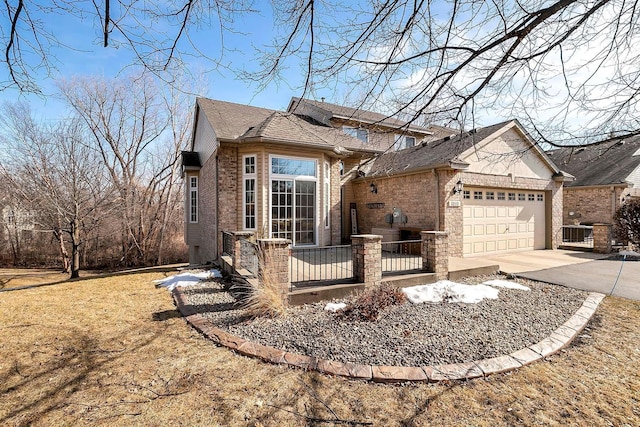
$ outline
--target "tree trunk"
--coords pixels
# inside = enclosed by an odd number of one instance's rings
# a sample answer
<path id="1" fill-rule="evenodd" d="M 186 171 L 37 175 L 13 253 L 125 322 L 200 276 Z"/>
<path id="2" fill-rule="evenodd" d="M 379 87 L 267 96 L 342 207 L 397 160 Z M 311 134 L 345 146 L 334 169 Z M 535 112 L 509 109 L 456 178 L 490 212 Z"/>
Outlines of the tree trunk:
<path id="1" fill-rule="evenodd" d="M 79 253 L 80 239 L 79 221 L 75 217 L 71 225 L 72 252 L 71 273 L 71 279 L 79 277 L 80 251 Z"/>
<path id="2" fill-rule="evenodd" d="M 63 268 L 63 273 L 70 273 L 70 262 L 68 252 L 65 246 L 62 231 L 59 230 L 54 232 L 54 233 L 58 240 L 61 257 Z"/>

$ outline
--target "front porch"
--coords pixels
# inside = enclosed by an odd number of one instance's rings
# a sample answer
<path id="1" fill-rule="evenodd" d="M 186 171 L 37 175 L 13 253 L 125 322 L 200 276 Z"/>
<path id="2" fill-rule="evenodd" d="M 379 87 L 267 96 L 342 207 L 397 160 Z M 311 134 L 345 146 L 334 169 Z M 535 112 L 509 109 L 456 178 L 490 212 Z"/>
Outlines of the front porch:
<path id="1" fill-rule="evenodd" d="M 420 240 L 381 242 L 382 236 L 374 235 L 364 235 L 352 236 L 352 245 L 347 245 L 307 248 L 291 248 L 289 241 L 282 239 L 260 239 L 255 242 L 251 232 L 223 232 L 223 247 L 222 266 L 225 271 L 239 275 L 248 281 L 259 280 L 267 271 L 270 278 L 278 277 L 286 303 L 295 305 L 342 297 L 355 291 L 386 282 L 402 287 L 431 283 L 443 279 L 494 273 L 500 268 L 495 264 L 458 264 L 449 269 L 448 244 L 448 234 L 443 232 L 423 231 Z"/>

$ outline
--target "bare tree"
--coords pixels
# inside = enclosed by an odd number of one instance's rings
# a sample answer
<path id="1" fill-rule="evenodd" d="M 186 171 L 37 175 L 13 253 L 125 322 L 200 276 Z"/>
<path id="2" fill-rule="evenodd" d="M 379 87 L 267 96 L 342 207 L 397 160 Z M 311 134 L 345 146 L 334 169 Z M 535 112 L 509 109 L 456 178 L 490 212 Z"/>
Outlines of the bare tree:
<path id="1" fill-rule="evenodd" d="M 490 112 L 519 117 L 538 140 L 554 144 L 584 142 L 605 137 L 612 133 L 635 134 L 640 128 L 639 92 L 640 26 L 637 1 L 599 0 L 590 1 L 564 0 L 528 2 L 460 0 L 449 2 L 395 0 L 354 2 L 304 0 L 299 2 L 276 1 L 279 34 L 265 56 L 261 73 L 245 76 L 265 83 L 274 78 L 295 59 L 301 63 L 306 75 L 304 90 L 312 94 L 327 87 L 350 88 L 346 96 L 356 106 L 385 108 L 390 116 L 405 115 L 412 121 L 455 123 L 467 128 L 475 127 L 476 119 L 491 120 Z"/>
<path id="2" fill-rule="evenodd" d="M 85 122 L 92 136 L 91 146 L 95 148 L 107 170 L 114 190 L 117 194 L 121 221 L 121 262 L 127 265 L 145 264 L 158 261 L 162 256 L 165 234 L 169 224 L 182 219 L 174 214 L 180 202 L 178 179 L 178 154 L 185 145 L 190 121 L 189 108 L 184 108 L 184 99 L 165 94 L 156 81 L 143 73 L 126 78 L 112 80 L 93 78 L 80 78 L 60 83 L 61 94 Z"/>
<path id="3" fill-rule="evenodd" d="M 79 277 L 80 261 L 80 249 L 86 235 L 100 224 L 100 219 L 110 201 L 110 190 L 107 184 L 105 171 L 96 152 L 87 145 L 84 129 L 78 119 L 62 122 L 54 127 L 43 125 L 33 119 L 28 105 L 24 103 L 10 103 L 3 106 L 1 118 L 4 130 L 3 145 L 10 152 L 0 167 L 1 178 L 10 185 L 19 210 L 32 218 L 36 231 L 52 233 L 58 242 L 63 268 L 70 273 L 72 278 Z M 71 248 L 71 256 L 67 250 L 67 241 Z"/>
<path id="4" fill-rule="evenodd" d="M 406 117 L 417 122 L 457 123 L 463 128 L 475 127 L 477 122 L 492 120 L 491 114 L 520 118 L 536 139 L 554 144 L 585 142 L 610 136 L 636 133 L 640 125 L 638 98 L 640 90 L 639 9 L 635 0 L 542 0 L 533 2 L 468 0 L 444 1 L 400 0 L 364 0 L 349 2 L 334 0 L 272 1 L 275 20 L 273 42 L 267 47 L 258 45 L 262 67 L 252 69 L 254 61 L 248 60 L 239 65 L 211 58 L 213 67 L 227 66 L 264 86 L 275 79 L 284 79 L 283 70 L 301 67 L 301 91 L 309 96 L 332 89 L 352 105 L 385 110 L 389 115 Z M 55 66 L 56 49 L 61 48 L 58 37 L 48 29 L 46 16 L 57 13 L 95 22 L 94 35 L 104 45 L 128 48 L 136 62 L 170 81 L 185 55 L 204 57 L 202 47 L 191 42 L 190 34 L 200 28 L 216 27 L 223 37 L 243 37 L 235 17 L 252 12 L 250 1 L 190 0 L 171 2 L 79 2 L 63 0 L 46 6 L 21 0 L 5 0 L 7 27 L 0 34 L 4 54 L 0 59 L 7 73 L 2 87 L 16 87 L 24 91 L 38 91 L 34 77 L 42 68 L 49 73 Z M 287 85 L 297 85 L 289 76 Z"/>
<path id="5" fill-rule="evenodd" d="M 68 45 L 60 41 L 64 39 L 50 22 L 56 16 L 76 20 L 80 23 L 93 22 L 93 31 L 79 40 L 93 40 L 94 45 L 127 50 L 132 55 L 132 65 L 140 65 L 172 83 L 174 71 L 182 69 L 183 57 L 190 55 L 208 59 L 215 65 L 222 61 L 223 43 L 218 46 L 207 45 L 206 49 L 193 43 L 191 33 L 201 28 L 217 28 L 221 35 L 231 33 L 236 15 L 250 12 L 250 0 L 188 0 L 164 2 L 141 2 L 118 0 L 99 2 L 83 0 L 60 0 L 52 2 L 38 2 L 26 0 L 4 0 L 2 13 L 5 23 L 0 31 L 0 44 L 2 51 L 0 63 L 6 74 L 0 81 L 0 88 L 15 87 L 21 91 L 39 93 L 38 74 L 42 72 L 51 77 L 59 63 L 57 56 L 61 50 L 75 50 L 86 51 L 94 47 L 83 45 Z M 207 52 L 213 52 L 218 51 L 219 57 L 208 56 Z"/>

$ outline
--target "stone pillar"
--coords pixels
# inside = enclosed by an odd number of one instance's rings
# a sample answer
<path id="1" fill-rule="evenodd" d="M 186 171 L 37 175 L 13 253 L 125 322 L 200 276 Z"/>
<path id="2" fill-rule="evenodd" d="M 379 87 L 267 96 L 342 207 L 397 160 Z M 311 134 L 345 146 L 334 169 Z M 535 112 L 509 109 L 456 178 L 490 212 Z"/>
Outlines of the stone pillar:
<path id="1" fill-rule="evenodd" d="M 435 273 L 437 280 L 444 280 L 448 278 L 448 262 L 449 252 L 448 233 L 439 231 L 422 231 L 421 236 L 422 240 L 421 251 L 424 271 Z"/>
<path id="2" fill-rule="evenodd" d="M 233 252 L 232 257 L 233 267 L 235 271 L 236 271 L 243 266 L 242 253 L 242 248 L 241 241 L 248 239 L 252 237 L 254 233 L 250 231 L 237 231 L 232 233 L 233 235 Z"/>
<path id="3" fill-rule="evenodd" d="M 353 271 L 356 281 L 360 283 L 364 283 L 366 288 L 379 285 L 382 279 L 382 249 L 381 244 L 382 236 L 378 235 L 351 235 L 352 243 L 352 251 Z"/>
<path id="4" fill-rule="evenodd" d="M 259 255 L 259 270 L 258 277 L 262 285 L 268 284 L 268 286 L 272 286 L 279 289 L 284 306 L 288 306 L 288 295 L 290 288 L 290 272 L 289 268 L 290 260 L 290 250 L 289 246 L 292 241 L 285 239 L 258 239 Z"/>
<path id="5" fill-rule="evenodd" d="M 612 234 L 613 228 L 611 224 L 593 224 L 593 252 L 598 253 L 612 253 Z"/>

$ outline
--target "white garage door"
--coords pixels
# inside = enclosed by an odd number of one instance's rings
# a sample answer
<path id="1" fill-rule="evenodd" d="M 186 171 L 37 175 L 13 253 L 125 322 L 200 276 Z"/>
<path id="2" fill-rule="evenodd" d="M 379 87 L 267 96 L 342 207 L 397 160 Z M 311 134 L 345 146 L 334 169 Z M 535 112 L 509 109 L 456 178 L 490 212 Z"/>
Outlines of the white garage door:
<path id="1" fill-rule="evenodd" d="M 463 255 L 468 256 L 523 250 L 545 249 L 545 197 L 544 192 L 519 190 L 475 188 L 465 188 L 463 198 Z"/>

